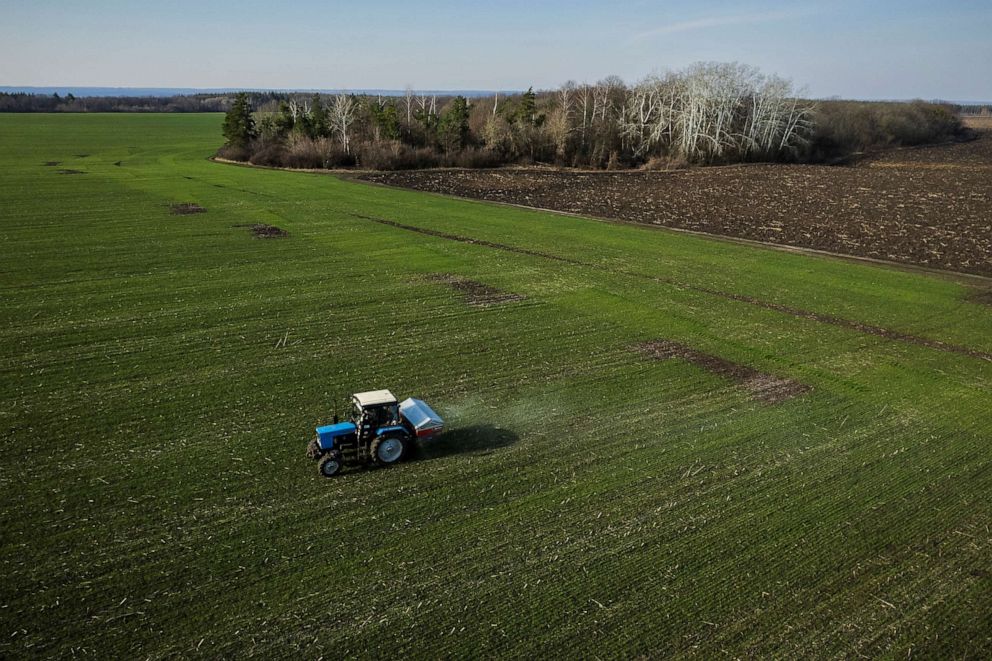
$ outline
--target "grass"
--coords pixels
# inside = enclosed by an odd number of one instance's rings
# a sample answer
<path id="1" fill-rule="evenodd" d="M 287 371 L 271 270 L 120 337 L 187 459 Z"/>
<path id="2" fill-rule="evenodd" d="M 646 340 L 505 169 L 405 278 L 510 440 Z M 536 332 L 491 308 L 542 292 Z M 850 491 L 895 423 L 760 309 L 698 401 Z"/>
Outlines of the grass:
<path id="1" fill-rule="evenodd" d="M 969 301 L 972 289 L 951 279 L 347 182 L 329 176 L 255 170 L 209 162 L 222 119 L 216 115 L 4 115 L 0 117 L 0 234 L 4 243 L 0 324 L 2 591 L 0 653 L 6 656 L 401 656 L 613 656 L 686 654 L 979 656 L 992 652 L 992 505 L 992 362 L 797 316 L 706 291 L 712 290 L 829 315 L 985 352 L 992 352 L 992 308 Z M 303 450 L 313 431 L 350 392 L 381 387 L 424 398 L 446 417 L 453 430 L 414 461 L 393 469 L 351 471 L 333 480 L 320 479 Z M 660 338 L 813 387 L 798 398 L 769 406 L 738 385 L 685 360 L 652 361 L 631 347 Z M 434 274 L 453 274 L 526 298 L 488 307 L 474 306 Z M 366 220 L 362 215 L 477 241 L 469 243 Z M 251 224 L 282 227 L 286 238 L 255 239 Z M 206 213 L 173 216 L 171 203 L 201 204 Z"/>

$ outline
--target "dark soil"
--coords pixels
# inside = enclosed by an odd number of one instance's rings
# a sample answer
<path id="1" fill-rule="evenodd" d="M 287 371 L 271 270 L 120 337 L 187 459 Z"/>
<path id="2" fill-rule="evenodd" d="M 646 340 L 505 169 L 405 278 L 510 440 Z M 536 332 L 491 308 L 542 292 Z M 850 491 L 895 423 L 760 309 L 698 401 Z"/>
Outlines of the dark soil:
<path id="1" fill-rule="evenodd" d="M 574 264 L 583 264 L 581 262 L 549 253 L 539 252 L 513 246 L 481 240 L 405 224 L 392 220 L 351 213 L 353 217 L 422 234 L 470 244 L 479 245 L 513 253 L 539 257 Z"/>
<path id="2" fill-rule="evenodd" d="M 85 172 L 80 170 L 72 169 L 61 169 L 56 172 L 62 175 L 70 175 L 85 174 Z"/>
<path id="3" fill-rule="evenodd" d="M 667 172 L 651 171 L 598 172 L 549 169 L 432 170 L 361 174 L 360 178 L 377 183 L 644 224 L 657 225 L 976 274 L 992 275 L 992 131 L 980 131 L 976 140 L 932 147 L 897 150 L 877 155 L 851 167 L 772 164 L 702 168 Z"/>
<path id="4" fill-rule="evenodd" d="M 57 166 L 61 164 L 61 161 L 48 161 L 43 164 L 43 165 L 47 167 L 52 167 Z"/>
<path id="5" fill-rule="evenodd" d="M 522 254 L 625 275 L 668 284 L 685 289 L 748 304 L 800 318 L 850 329 L 866 334 L 946 352 L 957 354 L 992 362 L 992 353 L 915 335 L 803 309 L 795 308 L 749 296 L 679 281 L 671 278 L 665 278 L 576 260 L 553 254 L 529 250 L 504 244 L 496 243 L 405 224 L 386 219 L 356 214 L 350 214 L 354 217 L 409 231 L 463 243 L 476 245 L 513 253 Z"/>
<path id="6" fill-rule="evenodd" d="M 249 228 L 252 234 L 257 238 L 269 239 L 272 238 L 283 238 L 288 236 L 288 232 L 278 227 L 260 223 L 253 224 L 239 224 L 232 226 L 239 228 Z"/>
<path id="7" fill-rule="evenodd" d="M 755 399 L 764 403 L 773 404 L 788 400 L 810 391 L 811 387 L 797 381 L 761 372 L 750 367 L 742 365 L 714 356 L 700 352 L 685 345 L 667 340 L 655 340 L 638 344 L 635 348 L 638 352 L 657 360 L 680 359 L 685 360 L 705 370 L 738 383 Z"/>
<path id="8" fill-rule="evenodd" d="M 170 205 L 170 210 L 173 215 L 190 215 L 207 212 L 205 208 L 195 203 L 189 202 L 185 202 L 181 203 L 174 203 Z"/>
<path id="9" fill-rule="evenodd" d="M 969 297 L 969 300 L 981 304 L 992 306 L 992 290 L 985 290 L 983 291 L 977 291 Z"/>
<path id="10" fill-rule="evenodd" d="M 498 304 L 522 300 L 526 297 L 522 295 L 504 291 L 476 281 L 451 274 L 442 273 L 432 275 L 428 278 L 430 281 L 444 283 L 461 294 L 467 304 L 478 307 L 487 307 Z"/>

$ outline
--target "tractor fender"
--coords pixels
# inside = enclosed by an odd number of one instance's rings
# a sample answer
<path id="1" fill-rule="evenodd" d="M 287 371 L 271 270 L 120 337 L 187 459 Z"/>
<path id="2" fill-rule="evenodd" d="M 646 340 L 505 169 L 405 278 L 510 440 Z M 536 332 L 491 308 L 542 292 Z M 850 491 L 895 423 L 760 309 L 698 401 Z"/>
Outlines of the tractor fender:
<path id="1" fill-rule="evenodd" d="M 405 427 L 398 425 L 390 426 L 381 427 L 376 430 L 375 436 L 378 437 L 388 433 L 397 432 L 401 433 L 405 436 L 409 436 L 409 432 Z"/>

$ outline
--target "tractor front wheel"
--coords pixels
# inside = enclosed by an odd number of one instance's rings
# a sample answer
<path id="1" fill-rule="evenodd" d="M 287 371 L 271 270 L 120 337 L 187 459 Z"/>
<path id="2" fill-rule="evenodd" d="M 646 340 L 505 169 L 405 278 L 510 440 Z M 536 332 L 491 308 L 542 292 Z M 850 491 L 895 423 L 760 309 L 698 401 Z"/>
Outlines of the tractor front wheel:
<path id="1" fill-rule="evenodd" d="M 371 445 L 371 454 L 373 459 L 378 465 L 385 466 L 389 466 L 399 462 L 406 455 L 407 443 L 404 437 L 397 435 L 388 435 L 376 438 Z"/>
<path id="2" fill-rule="evenodd" d="M 329 452 L 320 459 L 318 465 L 318 472 L 324 477 L 330 478 L 340 472 L 341 466 L 341 459 L 337 452 Z"/>

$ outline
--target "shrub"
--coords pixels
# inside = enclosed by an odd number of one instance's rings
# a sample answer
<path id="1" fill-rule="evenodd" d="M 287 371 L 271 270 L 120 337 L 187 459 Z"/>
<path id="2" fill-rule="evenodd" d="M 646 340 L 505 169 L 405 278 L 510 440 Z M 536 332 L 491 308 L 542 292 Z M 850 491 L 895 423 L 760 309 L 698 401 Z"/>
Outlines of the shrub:
<path id="1" fill-rule="evenodd" d="M 249 160 L 251 156 L 251 152 L 249 148 L 244 146 L 225 145 L 218 149 L 217 154 L 218 157 L 234 161 L 244 162 Z"/>
<path id="2" fill-rule="evenodd" d="M 280 167 L 284 166 L 284 160 L 285 148 L 279 143 L 272 142 L 263 144 L 255 148 L 249 160 L 252 164 L 257 165 Z"/>
<path id="3" fill-rule="evenodd" d="M 912 146 L 958 139 L 965 134 L 959 117 L 947 106 L 919 101 L 908 103 L 879 102 L 828 101 L 819 103 L 814 118 L 814 133 L 806 155 L 806 160 L 817 162 L 839 160 L 855 154 L 887 147 Z"/>
<path id="4" fill-rule="evenodd" d="M 504 162 L 497 153 L 490 149 L 469 147 L 446 156 L 443 164 L 447 167 L 472 168 L 473 169 L 498 167 Z"/>
<path id="5" fill-rule="evenodd" d="M 325 168 L 348 168 L 355 167 L 357 163 L 357 159 L 355 154 L 347 152 L 335 143 L 325 153 Z"/>
<path id="6" fill-rule="evenodd" d="M 282 166 L 301 169 L 315 169 L 324 168 L 327 160 L 327 151 L 322 144 L 323 140 L 319 141 L 304 137 L 295 136 L 289 143 L 282 157 Z"/>
<path id="7" fill-rule="evenodd" d="M 653 157 L 643 164 L 641 169 L 654 171 L 659 170 L 666 171 L 682 169 L 688 168 L 690 164 L 683 156 L 664 156 L 662 157 Z"/>
<path id="8" fill-rule="evenodd" d="M 388 141 L 363 145 L 358 156 L 358 165 L 363 168 L 378 170 L 396 170 L 417 169 L 435 167 L 439 166 L 439 157 L 432 149 L 424 147 L 410 147 L 398 141 Z"/>

